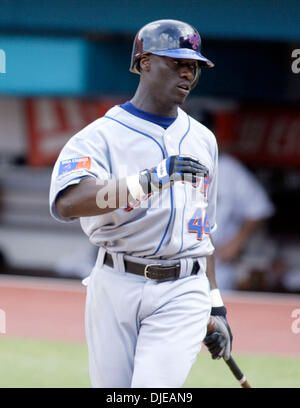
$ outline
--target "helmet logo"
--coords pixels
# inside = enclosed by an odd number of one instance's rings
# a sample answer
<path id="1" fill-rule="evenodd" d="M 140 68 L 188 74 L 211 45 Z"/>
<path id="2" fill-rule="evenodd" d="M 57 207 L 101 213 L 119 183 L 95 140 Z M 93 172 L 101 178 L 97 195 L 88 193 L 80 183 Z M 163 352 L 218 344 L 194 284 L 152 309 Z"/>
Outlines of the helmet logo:
<path id="1" fill-rule="evenodd" d="M 192 48 L 195 50 L 197 50 L 200 42 L 200 38 L 198 34 L 193 34 L 195 35 L 190 35 L 189 37 L 189 41 L 192 45 Z"/>

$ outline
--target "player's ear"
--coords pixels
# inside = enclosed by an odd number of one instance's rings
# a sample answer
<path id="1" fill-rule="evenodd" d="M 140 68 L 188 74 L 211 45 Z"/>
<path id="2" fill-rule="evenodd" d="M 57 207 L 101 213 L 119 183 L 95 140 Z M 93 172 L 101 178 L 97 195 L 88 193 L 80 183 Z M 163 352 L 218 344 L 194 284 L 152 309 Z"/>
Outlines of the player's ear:
<path id="1" fill-rule="evenodd" d="M 150 69 L 150 55 L 148 54 L 143 54 L 140 58 L 139 63 L 141 72 L 145 71 L 149 71 Z"/>

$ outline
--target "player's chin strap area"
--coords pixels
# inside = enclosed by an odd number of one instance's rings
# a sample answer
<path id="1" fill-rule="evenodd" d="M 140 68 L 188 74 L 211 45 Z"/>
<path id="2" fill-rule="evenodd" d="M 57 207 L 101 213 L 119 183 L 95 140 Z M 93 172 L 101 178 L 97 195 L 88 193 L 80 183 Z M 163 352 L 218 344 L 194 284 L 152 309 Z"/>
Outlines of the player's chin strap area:
<path id="1" fill-rule="evenodd" d="M 148 260 L 152 263 L 137 263 L 130 260 L 125 259 L 123 260 L 124 264 L 125 272 L 143 276 L 148 279 L 153 280 L 163 281 L 168 280 L 174 280 L 182 277 L 182 262 L 178 260 L 171 264 L 164 264 L 157 262 L 153 260 Z M 192 260 L 190 264 L 189 273 L 184 275 L 186 276 L 195 275 L 199 272 L 200 268 L 198 260 Z M 112 254 L 106 252 L 103 259 L 103 264 L 111 267 L 115 266 L 114 258 Z"/>

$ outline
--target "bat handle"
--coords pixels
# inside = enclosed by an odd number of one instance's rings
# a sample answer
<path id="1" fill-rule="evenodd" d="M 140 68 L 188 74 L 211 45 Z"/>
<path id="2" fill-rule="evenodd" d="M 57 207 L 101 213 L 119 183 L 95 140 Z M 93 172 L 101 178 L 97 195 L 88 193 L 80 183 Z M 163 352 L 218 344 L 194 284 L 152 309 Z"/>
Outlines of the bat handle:
<path id="1" fill-rule="evenodd" d="M 238 366 L 232 357 L 231 355 L 228 360 L 224 360 L 237 380 L 238 380 L 242 388 L 252 388 L 248 382 L 246 378 L 239 368 Z M 214 328 L 215 324 L 211 316 L 207 327 L 207 333 L 210 333 Z"/>
<path id="2" fill-rule="evenodd" d="M 244 388 L 251 388 L 251 387 L 243 373 L 241 371 L 232 357 L 231 355 L 230 358 L 227 360 L 224 359 L 224 360 L 229 367 L 232 372 L 237 380 L 239 381 L 240 385 Z"/>

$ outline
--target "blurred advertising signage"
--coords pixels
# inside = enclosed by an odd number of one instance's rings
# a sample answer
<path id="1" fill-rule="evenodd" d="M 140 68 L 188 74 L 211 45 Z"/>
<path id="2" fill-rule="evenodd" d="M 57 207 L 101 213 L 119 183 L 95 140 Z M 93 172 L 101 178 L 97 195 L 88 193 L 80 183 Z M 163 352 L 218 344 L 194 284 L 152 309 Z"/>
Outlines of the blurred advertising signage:
<path id="1" fill-rule="evenodd" d="M 56 99 L 48 98 L 34 98 L 25 100 L 29 142 L 28 147 L 27 163 L 32 166 L 43 166 L 52 165 L 57 158 L 60 151 L 67 141 L 75 134 L 84 127 L 93 121 L 102 116 L 113 106 L 118 103 L 122 103 L 121 99 L 91 100 L 84 100 L 73 98 Z"/>
<path id="2" fill-rule="evenodd" d="M 273 109 L 247 110 L 243 110 L 232 112 L 219 112 L 215 114 L 216 133 L 220 148 L 228 146 L 231 152 L 245 162 L 284 167 L 300 167 L 300 110 Z"/>

